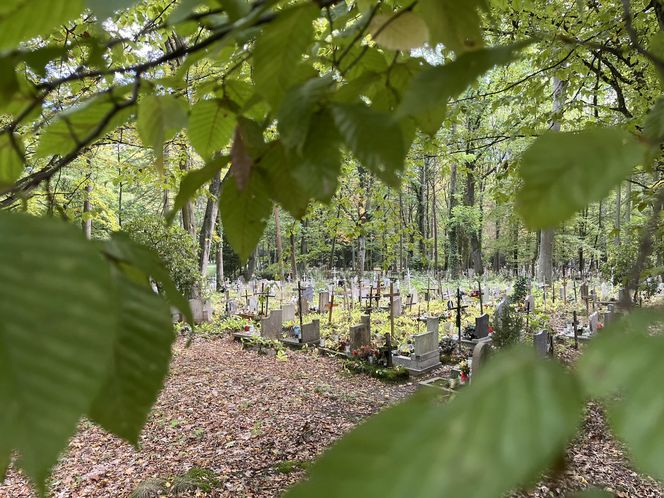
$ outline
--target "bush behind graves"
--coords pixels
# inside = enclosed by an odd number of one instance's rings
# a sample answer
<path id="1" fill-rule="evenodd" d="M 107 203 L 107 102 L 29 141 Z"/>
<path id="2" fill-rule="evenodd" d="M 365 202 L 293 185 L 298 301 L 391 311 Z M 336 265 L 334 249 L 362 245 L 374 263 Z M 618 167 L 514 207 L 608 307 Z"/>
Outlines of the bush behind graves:
<path id="1" fill-rule="evenodd" d="M 516 344 L 520 341 L 525 322 L 522 316 L 509 304 L 505 309 L 501 319 L 494 325 L 494 332 L 491 337 L 494 346 L 499 349 L 503 349 Z"/>
<path id="2" fill-rule="evenodd" d="M 133 240 L 153 249 L 157 254 L 180 292 L 186 296 L 191 296 L 193 291 L 201 282 L 201 278 L 198 268 L 196 247 L 193 239 L 189 233 L 177 225 L 166 226 L 163 217 L 150 215 L 134 219 L 125 224 L 124 229 Z"/>

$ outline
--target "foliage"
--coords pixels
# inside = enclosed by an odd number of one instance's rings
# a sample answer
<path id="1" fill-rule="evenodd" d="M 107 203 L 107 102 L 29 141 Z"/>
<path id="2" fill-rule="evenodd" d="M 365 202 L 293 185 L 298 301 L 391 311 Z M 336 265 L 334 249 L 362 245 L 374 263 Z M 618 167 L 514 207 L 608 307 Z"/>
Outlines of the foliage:
<path id="1" fill-rule="evenodd" d="M 509 298 L 515 303 L 521 303 L 526 297 L 528 293 L 529 285 L 529 278 L 524 276 L 520 276 L 515 279 L 512 294 Z"/>
<path id="2" fill-rule="evenodd" d="M 0 475 L 4 475 L 14 448 L 21 454 L 19 463 L 41 492 L 51 467 L 82 417 L 87 416 L 109 431 L 134 444 L 165 378 L 171 355 L 170 347 L 173 340 L 168 304 L 150 289 L 148 276 L 154 277 L 167 290 L 174 286 L 153 262 L 157 259 L 120 236 L 104 244 L 89 242 L 74 228 L 64 223 L 23 215 L 1 213 L 0 230 L 6 235 L 0 241 L 1 260 L 12 264 L 0 265 L 0 274 L 5 284 L 0 306 L 6 318 L 0 326 L 0 372 L 0 400 L 6 408 L 0 421 Z M 179 298 L 174 303 L 189 316 L 189 309 Z M 55 413 L 44 423 L 42 413 Z M 36 286 L 23 287 L 26 282 L 41 282 Z"/>
<path id="3" fill-rule="evenodd" d="M 363 361 L 351 359 L 344 362 L 344 368 L 355 373 L 367 374 L 375 378 L 388 382 L 400 382 L 409 378 L 409 371 L 403 367 L 398 366 L 393 368 L 386 368 Z"/>
<path id="4" fill-rule="evenodd" d="M 499 349 L 507 348 L 516 344 L 520 341 L 524 326 L 524 319 L 513 307 L 508 305 L 503 310 L 502 318 L 494 324 L 494 331 L 492 335 L 492 344 Z"/>
<path id="5" fill-rule="evenodd" d="M 151 248 L 156 252 L 180 292 L 189 297 L 200 282 L 200 276 L 198 271 L 196 250 L 193 239 L 184 229 L 173 225 L 167 226 L 162 218 L 155 216 L 145 216 L 135 219 L 125 225 L 124 229 L 134 241 Z"/>

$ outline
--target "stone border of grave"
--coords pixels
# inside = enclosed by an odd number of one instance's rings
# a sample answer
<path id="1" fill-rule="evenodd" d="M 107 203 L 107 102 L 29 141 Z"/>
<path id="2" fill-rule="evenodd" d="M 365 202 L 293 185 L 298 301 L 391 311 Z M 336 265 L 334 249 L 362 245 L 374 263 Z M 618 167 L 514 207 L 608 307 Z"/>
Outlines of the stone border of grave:
<path id="1" fill-rule="evenodd" d="M 435 390 L 447 400 L 458 393 L 458 390 L 443 386 L 436 384 L 443 381 L 449 384 L 450 379 L 443 377 L 433 377 L 431 378 L 417 383 L 418 389 Z"/>

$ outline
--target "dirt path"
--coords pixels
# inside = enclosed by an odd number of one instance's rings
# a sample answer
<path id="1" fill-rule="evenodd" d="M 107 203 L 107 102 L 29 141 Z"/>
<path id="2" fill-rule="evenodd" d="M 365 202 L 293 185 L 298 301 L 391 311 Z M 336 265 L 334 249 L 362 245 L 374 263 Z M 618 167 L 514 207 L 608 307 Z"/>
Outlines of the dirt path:
<path id="1" fill-rule="evenodd" d="M 364 375 L 354 375 L 344 372 L 338 360 L 309 353 L 290 352 L 287 361 L 241 349 L 239 345 L 227 339 L 197 340 L 188 350 L 178 343 L 170 377 L 142 436 L 141 449 L 137 451 L 88 423 L 84 423 L 55 473 L 51 487 L 53 496 L 60 498 L 87 497 L 127 497 L 140 482 L 153 477 L 161 478 L 184 473 L 193 466 L 212 469 L 222 482 L 212 493 L 197 496 L 224 497 L 276 497 L 304 474 L 301 463 L 311 461 L 335 440 L 368 416 L 414 391 L 414 385 L 388 385 Z M 598 408 L 591 405 L 582 434 L 568 452 L 567 468 L 557 480 L 545 480 L 523 496 L 538 497 L 563 496 L 571 490 L 596 485 L 614 490 L 619 497 L 662 497 L 664 493 L 653 481 L 638 475 L 629 468 L 619 447 L 611 438 Z M 4 484 L 0 485 L 0 498 L 33 497 L 26 482 L 18 473 L 10 472 Z"/>

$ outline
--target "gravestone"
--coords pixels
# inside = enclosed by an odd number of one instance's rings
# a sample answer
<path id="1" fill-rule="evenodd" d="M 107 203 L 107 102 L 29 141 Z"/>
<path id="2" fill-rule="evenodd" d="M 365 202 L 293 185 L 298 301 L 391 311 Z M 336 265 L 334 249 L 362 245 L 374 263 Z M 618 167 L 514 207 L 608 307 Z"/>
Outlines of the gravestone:
<path id="1" fill-rule="evenodd" d="M 367 315 L 362 315 L 362 322 L 360 325 L 352 326 L 350 329 L 350 346 L 351 352 L 355 350 L 359 349 L 363 346 L 371 344 L 370 317 Z"/>
<path id="2" fill-rule="evenodd" d="M 580 289 L 580 296 L 582 300 L 590 299 L 589 298 L 589 289 L 588 284 L 584 282 L 584 283 L 581 284 Z"/>
<path id="3" fill-rule="evenodd" d="M 409 370 L 410 374 L 415 376 L 424 374 L 436 368 L 441 365 L 440 359 L 438 335 L 439 322 L 439 318 L 427 318 L 427 332 L 413 336 L 413 352 L 411 356 L 403 356 L 397 355 L 392 358 L 393 364 L 397 366 L 402 366 Z"/>
<path id="4" fill-rule="evenodd" d="M 320 313 L 324 313 L 328 311 L 328 307 L 330 303 L 330 295 L 329 291 L 321 291 L 319 293 L 318 308 L 318 312 Z"/>
<path id="5" fill-rule="evenodd" d="M 401 296 L 397 295 L 392 298 L 393 299 L 392 304 L 392 316 L 394 317 L 398 317 L 402 315 L 403 311 L 402 309 Z"/>
<path id="6" fill-rule="evenodd" d="M 303 324 L 301 331 L 301 338 L 300 342 L 303 344 L 314 345 L 318 345 L 320 342 L 320 320 L 317 319 L 307 324 Z"/>
<path id="7" fill-rule="evenodd" d="M 533 294 L 529 294 L 525 299 L 524 303 L 524 307 L 527 312 L 533 313 L 535 310 L 535 302 Z"/>
<path id="8" fill-rule="evenodd" d="M 307 285 L 306 287 L 302 288 L 302 296 L 307 299 L 308 302 L 312 302 L 314 298 L 314 289 L 312 285 Z"/>
<path id="9" fill-rule="evenodd" d="M 282 332 L 283 321 L 282 320 L 282 310 L 281 309 L 277 310 L 272 310 L 267 318 L 262 318 L 260 322 L 261 326 L 261 336 L 264 338 L 273 340 L 279 338 Z"/>
<path id="10" fill-rule="evenodd" d="M 413 288 L 410 293 L 410 302 L 413 304 L 418 304 L 419 300 L 418 292 L 416 288 Z"/>
<path id="11" fill-rule="evenodd" d="M 248 299 L 248 304 L 247 306 L 248 312 L 254 314 L 258 312 L 258 301 L 256 297 L 251 295 Z"/>
<path id="12" fill-rule="evenodd" d="M 537 353 L 542 357 L 546 357 L 550 355 L 550 335 L 547 330 L 542 330 L 534 334 L 533 339 L 534 346 Z"/>
<path id="13" fill-rule="evenodd" d="M 506 310 L 509 305 L 509 301 L 508 297 L 504 297 L 497 305 L 494 314 L 494 323 L 496 327 L 499 327 L 501 323 Z"/>
<path id="14" fill-rule="evenodd" d="M 290 322 L 295 320 L 295 305 L 291 303 L 287 304 L 283 304 L 282 307 L 282 318 L 284 322 Z"/>
<path id="15" fill-rule="evenodd" d="M 605 312 L 603 316 L 603 321 L 605 327 L 615 319 L 615 307 L 612 303 L 607 306 L 607 311 Z"/>
<path id="16" fill-rule="evenodd" d="M 486 313 L 479 317 L 475 319 L 475 337 L 478 339 L 486 338 L 489 334 L 489 317 Z"/>
<path id="17" fill-rule="evenodd" d="M 589 317 L 589 324 L 590 334 L 593 335 L 597 333 L 599 320 L 599 313 L 597 312 L 593 312 Z"/>
<path id="18" fill-rule="evenodd" d="M 207 322 L 211 321 L 212 317 L 212 306 L 210 301 L 205 301 L 198 299 L 190 299 L 189 302 L 194 322 L 197 323 Z"/>
<path id="19" fill-rule="evenodd" d="M 229 300 L 227 303 L 227 311 L 229 315 L 233 315 L 237 313 L 238 307 L 238 303 L 234 300 Z"/>
<path id="20" fill-rule="evenodd" d="M 300 303 L 300 308 L 302 315 L 302 316 L 306 316 L 309 312 L 309 302 L 307 298 L 303 295 L 301 298 Z"/>
<path id="21" fill-rule="evenodd" d="M 473 350 L 471 369 L 471 381 L 476 379 L 477 373 L 483 369 L 492 352 L 491 338 L 487 338 L 477 343 Z"/>

